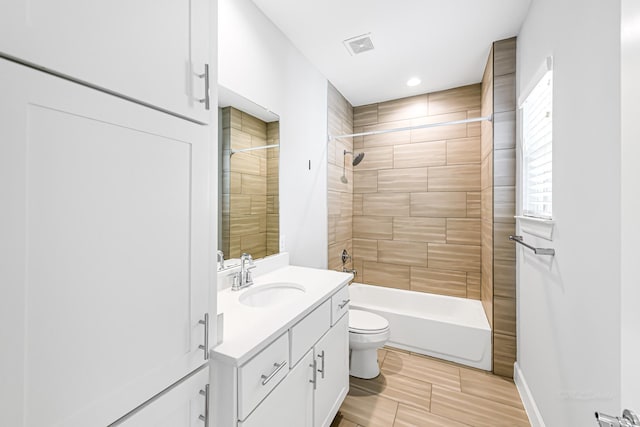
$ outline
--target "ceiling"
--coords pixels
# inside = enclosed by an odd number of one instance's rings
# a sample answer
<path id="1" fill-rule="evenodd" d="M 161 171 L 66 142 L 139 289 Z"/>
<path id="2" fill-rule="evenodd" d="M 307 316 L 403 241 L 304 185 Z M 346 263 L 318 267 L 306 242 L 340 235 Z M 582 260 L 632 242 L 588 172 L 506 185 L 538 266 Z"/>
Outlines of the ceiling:
<path id="1" fill-rule="evenodd" d="M 517 35 L 528 9 L 530 0 L 252 0 L 263 12 L 354 106 L 358 106 L 461 86 L 480 82 L 492 42 Z M 352 57 L 343 44 L 343 40 L 369 33 L 375 49 Z M 405 82 L 412 77 L 419 77 L 422 82 L 414 87 L 408 87 Z"/>

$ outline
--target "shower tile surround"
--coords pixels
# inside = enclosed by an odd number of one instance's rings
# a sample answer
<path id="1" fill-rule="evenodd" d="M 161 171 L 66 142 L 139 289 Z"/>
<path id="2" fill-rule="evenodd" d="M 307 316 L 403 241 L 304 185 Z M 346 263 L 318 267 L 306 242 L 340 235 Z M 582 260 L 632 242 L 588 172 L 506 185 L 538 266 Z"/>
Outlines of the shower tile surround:
<path id="1" fill-rule="evenodd" d="M 516 335 L 515 244 L 507 239 L 509 235 L 515 234 L 515 203 L 516 159 L 515 155 L 516 137 L 516 87 L 515 83 L 516 61 L 516 37 L 494 43 L 489 58 L 485 75 L 483 79 L 483 113 L 494 113 L 494 121 L 482 127 L 482 197 L 481 204 L 482 218 L 483 266 L 481 290 L 481 298 L 493 330 L 493 370 L 496 374 L 508 377 L 513 377 L 513 365 L 516 359 Z"/>
<path id="2" fill-rule="evenodd" d="M 353 263 L 359 274 L 356 280 L 364 283 L 476 299 L 480 298 L 481 247 L 480 228 L 480 127 L 476 124 L 461 124 L 353 138 L 354 151 L 366 153 L 364 159 L 353 171 Z M 476 117 L 480 114 L 481 86 L 476 84 L 459 88 L 354 108 L 353 132 L 386 129 Z"/>
<path id="3" fill-rule="evenodd" d="M 279 122 L 266 123 L 233 107 L 227 107 L 222 110 L 223 170 L 223 191 L 222 248 L 226 258 L 239 258 L 243 252 L 249 253 L 255 258 L 261 258 L 279 252 L 278 186 L 279 148 L 274 148 L 237 153 L 229 158 L 229 151 L 274 144 L 279 144 Z"/>
<path id="4" fill-rule="evenodd" d="M 482 83 L 418 96 L 352 108 L 333 86 L 329 87 L 328 120 L 329 136 L 494 115 L 494 121 L 399 132 L 330 141 L 328 151 L 329 269 L 342 270 L 340 254 L 345 247 L 354 257 L 348 268 L 358 269 L 357 282 L 481 300 L 493 332 L 493 372 L 511 378 L 516 355 L 515 290 L 515 246 L 506 238 L 515 232 L 515 74 L 516 38 L 495 42 L 489 56 Z M 349 155 L 345 164 L 347 183 L 342 183 L 342 151 L 365 152 L 363 161 L 353 169 Z"/>

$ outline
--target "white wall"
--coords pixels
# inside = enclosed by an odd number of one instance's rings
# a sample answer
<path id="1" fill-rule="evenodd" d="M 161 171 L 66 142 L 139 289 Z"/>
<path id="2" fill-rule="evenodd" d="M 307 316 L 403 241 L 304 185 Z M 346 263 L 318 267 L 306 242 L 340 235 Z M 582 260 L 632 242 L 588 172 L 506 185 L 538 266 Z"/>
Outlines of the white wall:
<path id="1" fill-rule="evenodd" d="M 622 0 L 622 166 L 622 338 L 622 408 L 628 408 L 640 414 L 640 338 L 640 287 L 638 279 L 640 275 L 640 252 L 638 244 L 640 240 L 640 105 L 640 37 L 640 0 Z"/>
<path id="2" fill-rule="evenodd" d="M 286 249 L 290 254 L 292 264 L 314 267 L 327 268 L 327 81 L 250 0 L 219 0 L 219 83 L 250 100 L 271 110 L 280 116 L 280 233 L 286 237 Z"/>
<path id="3" fill-rule="evenodd" d="M 547 426 L 593 426 L 595 410 L 619 414 L 620 396 L 620 256 L 621 246 L 620 169 L 621 165 L 620 114 L 620 2 L 589 0 L 533 0 L 518 39 L 518 89 L 521 93 L 548 55 L 554 56 L 554 81 L 553 214 L 556 224 L 553 243 L 524 234 L 526 240 L 540 246 L 555 247 L 557 256 L 551 261 L 518 248 L 518 364 Z"/>

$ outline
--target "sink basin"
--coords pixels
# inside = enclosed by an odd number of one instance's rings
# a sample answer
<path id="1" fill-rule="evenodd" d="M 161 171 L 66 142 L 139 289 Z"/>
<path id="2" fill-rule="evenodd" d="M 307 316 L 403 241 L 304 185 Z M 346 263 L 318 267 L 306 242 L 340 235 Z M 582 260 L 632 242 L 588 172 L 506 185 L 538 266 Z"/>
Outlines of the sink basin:
<path id="1" fill-rule="evenodd" d="M 265 307 L 274 306 L 287 303 L 301 296 L 305 293 L 305 287 L 299 284 L 283 282 L 279 282 L 255 286 L 243 293 L 239 298 L 240 303 L 253 307 Z"/>

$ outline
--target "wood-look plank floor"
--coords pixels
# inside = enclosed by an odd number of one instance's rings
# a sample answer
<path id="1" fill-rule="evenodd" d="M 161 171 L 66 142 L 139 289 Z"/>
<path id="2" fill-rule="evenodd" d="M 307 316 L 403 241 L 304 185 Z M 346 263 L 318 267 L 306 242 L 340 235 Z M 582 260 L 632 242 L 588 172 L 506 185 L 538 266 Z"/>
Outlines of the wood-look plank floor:
<path id="1" fill-rule="evenodd" d="M 350 377 L 350 390 L 331 427 L 461 427 L 530 426 L 517 390 L 513 381 L 482 371 L 449 362 L 396 349 L 386 347 L 377 353 L 382 372 L 376 379 L 366 380 Z"/>

